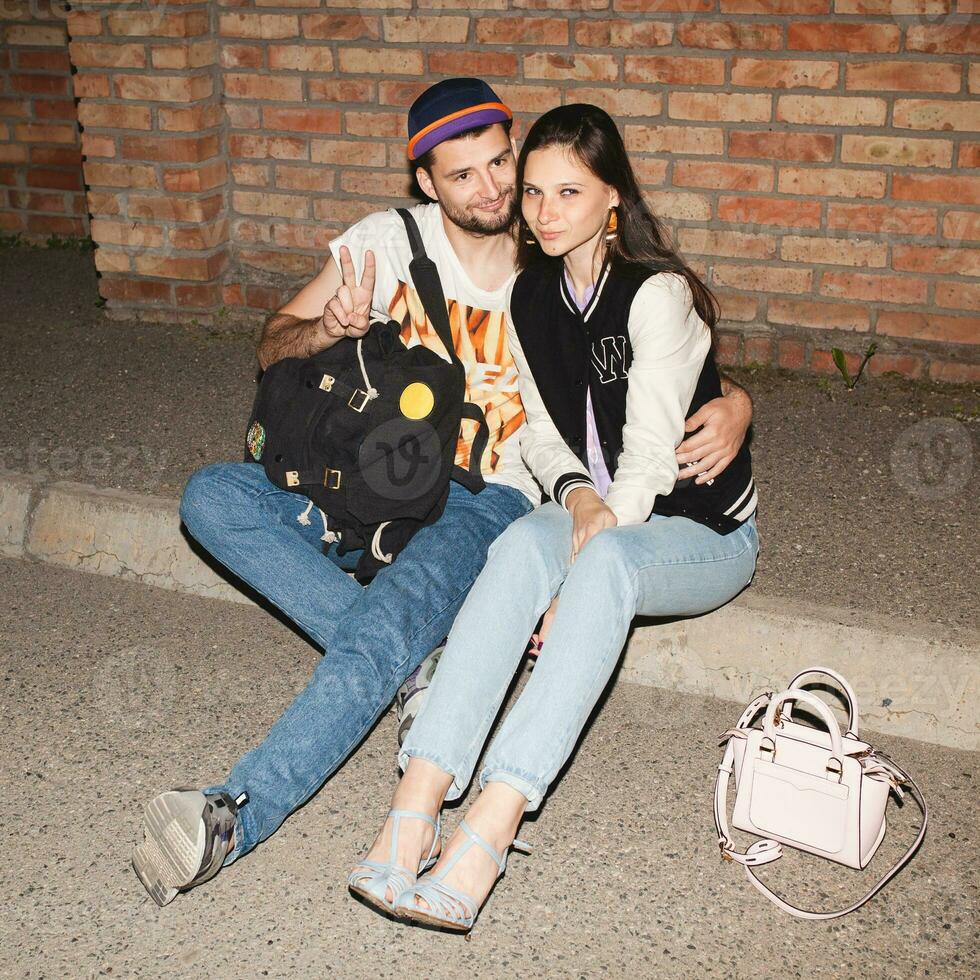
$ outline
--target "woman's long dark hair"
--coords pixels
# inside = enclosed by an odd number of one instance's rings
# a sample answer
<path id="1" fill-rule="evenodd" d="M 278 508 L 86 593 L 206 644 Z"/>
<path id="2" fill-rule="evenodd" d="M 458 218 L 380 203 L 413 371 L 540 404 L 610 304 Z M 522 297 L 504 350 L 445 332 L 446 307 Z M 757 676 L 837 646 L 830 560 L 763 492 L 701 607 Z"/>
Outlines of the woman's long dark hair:
<path id="1" fill-rule="evenodd" d="M 622 273 L 643 273 L 670 271 L 684 276 L 690 286 L 694 308 L 709 328 L 713 328 L 720 317 L 720 308 L 714 295 L 672 246 L 663 224 L 650 212 L 643 199 L 622 138 L 612 118 L 602 108 L 587 104 L 572 104 L 551 109 L 535 122 L 525 138 L 518 160 L 517 185 L 522 196 L 527 157 L 535 150 L 555 146 L 567 148 L 601 181 L 617 190 L 621 201 L 617 209 L 618 235 L 607 245 L 609 260 Z M 546 258 L 535 240 L 523 216 L 519 213 L 517 265 L 521 269 Z"/>

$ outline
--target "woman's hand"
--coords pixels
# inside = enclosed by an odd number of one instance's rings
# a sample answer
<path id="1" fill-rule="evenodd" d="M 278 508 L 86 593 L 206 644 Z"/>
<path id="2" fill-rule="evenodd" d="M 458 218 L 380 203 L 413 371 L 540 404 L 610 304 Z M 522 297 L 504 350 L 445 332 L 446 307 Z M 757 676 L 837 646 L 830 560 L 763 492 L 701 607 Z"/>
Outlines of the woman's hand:
<path id="1" fill-rule="evenodd" d="M 559 597 L 556 595 L 547 611 L 543 615 L 539 631 L 531 635 L 529 647 L 529 652 L 532 657 L 536 657 L 540 651 L 546 637 L 550 630 L 552 622 L 555 616 L 558 605 Z"/>
<path id="2" fill-rule="evenodd" d="M 676 457 L 680 468 L 678 478 L 685 479 L 698 475 L 694 483 L 701 485 L 719 476 L 732 461 L 741 447 L 752 419 L 752 402 L 746 392 L 739 388 L 733 388 L 731 394 L 712 400 L 704 405 L 685 422 L 685 431 L 695 433 L 684 440 L 677 448 Z"/>
<path id="3" fill-rule="evenodd" d="M 569 492 L 564 505 L 573 517 L 573 527 L 571 561 L 574 562 L 578 554 L 595 534 L 604 529 L 617 526 L 617 517 L 593 489 L 586 487 L 578 487 Z"/>

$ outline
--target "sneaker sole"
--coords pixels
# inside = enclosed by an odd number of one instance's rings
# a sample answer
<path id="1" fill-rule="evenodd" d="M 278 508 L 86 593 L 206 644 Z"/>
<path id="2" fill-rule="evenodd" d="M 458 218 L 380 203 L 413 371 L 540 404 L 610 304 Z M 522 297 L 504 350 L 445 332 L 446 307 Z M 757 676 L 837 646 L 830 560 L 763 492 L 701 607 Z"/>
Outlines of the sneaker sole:
<path id="1" fill-rule="evenodd" d="M 168 792 L 155 797 L 144 809 L 143 826 L 145 841 L 134 848 L 132 863 L 135 872 L 157 905 L 162 907 L 174 900 L 179 891 L 190 884 L 200 869 L 205 847 L 205 828 L 202 816 L 205 803 L 203 795 L 197 801 L 184 792 Z"/>

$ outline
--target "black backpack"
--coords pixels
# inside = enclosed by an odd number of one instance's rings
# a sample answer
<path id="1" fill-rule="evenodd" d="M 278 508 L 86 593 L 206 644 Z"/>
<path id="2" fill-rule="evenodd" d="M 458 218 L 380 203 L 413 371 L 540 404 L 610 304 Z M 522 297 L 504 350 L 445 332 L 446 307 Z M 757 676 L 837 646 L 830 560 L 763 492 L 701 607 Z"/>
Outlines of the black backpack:
<path id="1" fill-rule="evenodd" d="M 452 360 L 448 362 L 422 344 L 408 349 L 400 339 L 401 325 L 394 321 L 373 323 L 361 341 L 345 338 L 310 358 L 286 358 L 268 367 L 261 380 L 247 431 L 245 461 L 261 463 L 271 483 L 309 499 L 323 513 L 325 542 L 340 541 L 340 554 L 363 548 L 354 576 L 365 582 L 398 554 L 417 530 L 436 521 L 445 507 L 451 478 L 476 494 L 484 488 L 480 464 L 488 439 L 488 426 L 480 407 L 465 400 L 465 368 L 455 352 L 445 299 L 435 263 L 427 257 L 414 217 L 400 208 L 413 253 L 410 272 L 428 317 Z M 467 471 L 453 464 L 463 417 L 478 423 Z M 307 524 L 310 507 L 297 519 Z"/>

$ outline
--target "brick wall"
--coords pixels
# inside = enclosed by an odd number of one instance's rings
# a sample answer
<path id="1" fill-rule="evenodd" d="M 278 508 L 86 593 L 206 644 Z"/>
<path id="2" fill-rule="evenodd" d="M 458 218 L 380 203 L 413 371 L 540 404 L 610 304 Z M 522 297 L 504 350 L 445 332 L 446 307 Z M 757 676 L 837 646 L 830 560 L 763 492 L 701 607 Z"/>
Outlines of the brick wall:
<path id="1" fill-rule="evenodd" d="M 880 347 L 871 369 L 962 380 L 980 377 L 980 171 L 980 0 L 491 0 L 465 7 L 466 0 L 361 0 L 244 0 L 111 3 L 80 0 L 68 18 L 97 260 L 110 310 L 204 318 L 226 310 L 250 311 L 256 323 L 316 271 L 330 237 L 367 212 L 405 201 L 412 189 L 404 155 L 406 106 L 427 83 L 456 74 L 483 75 L 518 112 L 518 136 L 539 112 L 562 102 L 589 101 L 605 106 L 619 121 L 650 201 L 724 304 L 719 346 L 725 358 L 831 371 L 830 346 L 859 351 L 874 337 Z"/>
<path id="2" fill-rule="evenodd" d="M 82 180 L 80 144 L 71 81 L 64 13 L 36 0 L 0 0 L 0 191 L 0 233 L 7 235 L 20 234 L 28 241 L 44 240 L 52 236 L 84 236 L 88 234 L 87 208 Z"/>

